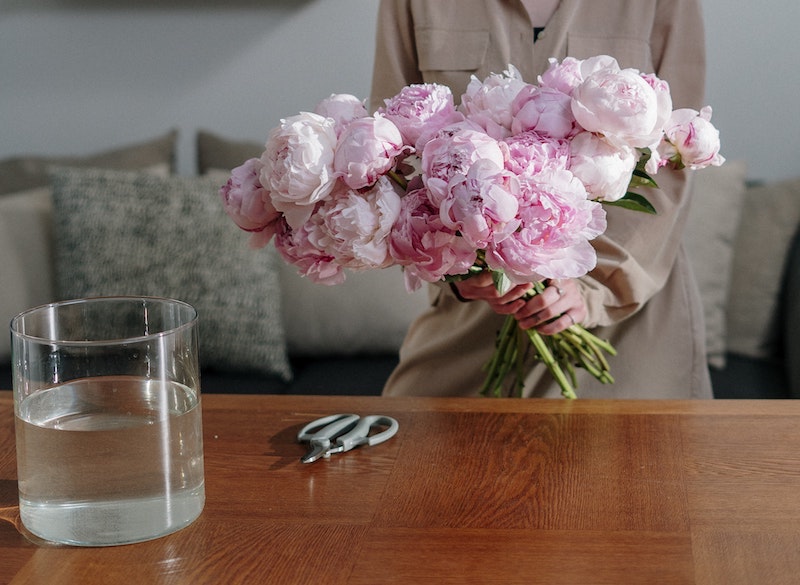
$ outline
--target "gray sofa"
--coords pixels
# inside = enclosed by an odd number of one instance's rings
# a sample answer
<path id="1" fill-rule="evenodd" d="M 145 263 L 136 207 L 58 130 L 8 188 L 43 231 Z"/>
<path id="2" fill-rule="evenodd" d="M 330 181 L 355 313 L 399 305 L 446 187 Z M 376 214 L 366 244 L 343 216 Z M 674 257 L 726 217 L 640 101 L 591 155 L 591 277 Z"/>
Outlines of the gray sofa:
<path id="1" fill-rule="evenodd" d="M 794 236 L 782 275 L 780 291 L 766 342 L 760 355 L 727 351 L 723 367 L 709 366 L 716 398 L 800 398 L 800 340 L 797 335 L 800 330 L 800 236 Z"/>
<path id="2" fill-rule="evenodd" d="M 428 305 L 425 293 L 407 294 L 397 269 L 351 275 L 343 285 L 325 288 L 300 278 L 270 250 L 248 250 L 245 238 L 222 213 L 215 191 L 229 169 L 260 153 L 261 145 L 200 131 L 197 137 L 198 176 L 174 177 L 175 131 L 152 140 L 85 157 L 60 158 L 28 156 L 0 162 L 0 318 L 6 321 L 23 309 L 57 299 L 94 294 L 157 294 L 182 298 L 200 310 L 202 378 L 203 392 L 306 394 L 377 394 L 397 361 L 397 351 L 409 322 Z M 800 299 L 800 251 L 796 234 L 800 215 L 800 179 L 750 187 L 745 185 L 746 167 L 736 161 L 696 174 L 694 206 L 686 241 L 704 299 L 710 368 L 717 398 L 765 398 L 800 397 L 800 351 L 796 337 Z M 8 335 L 0 338 L 0 388 L 11 387 Z"/>
<path id="3" fill-rule="evenodd" d="M 794 333 L 800 326 L 798 311 L 800 304 L 800 247 L 798 229 L 800 222 L 800 178 L 754 184 L 746 183 L 747 166 L 741 161 L 730 161 L 721 167 L 705 169 L 695 175 L 693 207 L 686 235 L 686 244 L 704 300 L 710 372 L 716 398 L 800 398 L 800 378 L 797 367 L 800 362 L 800 345 Z"/>
<path id="4" fill-rule="evenodd" d="M 174 177 L 175 131 L 152 140 L 85 157 L 26 156 L 0 161 L 0 317 L 6 323 L 21 310 L 62 298 L 110 294 L 142 294 L 172 296 L 191 302 L 200 312 L 202 383 L 204 392 L 323 394 L 377 394 L 396 363 L 399 345 L 411 320 L 427 304 L 425 293 L 406 294 L 399 270 L 354 274 L 340 287 L 319 286 L 299 277 L 279 259 L 273 249 L 249 250 L 246 237 L 224 214 L 216 191 L 232 167 L 241 163 L 234 143 L 222 143 L 222 149 L 204 150 L 205 177 Z M 9 334 L 0 336 L 0 388 L 11 387 Z M 220 157 L 237 161 L 228 166 Z"/>

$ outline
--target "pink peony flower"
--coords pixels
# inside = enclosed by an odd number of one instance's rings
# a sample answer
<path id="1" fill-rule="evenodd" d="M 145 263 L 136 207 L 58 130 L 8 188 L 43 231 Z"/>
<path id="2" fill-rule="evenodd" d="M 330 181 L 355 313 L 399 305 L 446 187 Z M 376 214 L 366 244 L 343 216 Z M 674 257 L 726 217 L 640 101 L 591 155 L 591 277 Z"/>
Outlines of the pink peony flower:
<path id="1" fill-rule="evenodd" d="M 315 109 L 315 113 L 333 120 L 337 136 L 341 134 L 342 130 L 353 120 L 369 116 L 363 102 L 353 95 L 347 94 L 332 94 L 320 102 Z"/>
<path id="2" fill-rule="evenodd" d="M 621 70 L 620 66 L 615 58 L 607 55 L 598 55 L 579 61 L 581 82 L 586 79 L 591 75 L 600 71 L 617 72 Z"/>
<path id="3" fill-rule="evenodd" d="M 438 282 L 447 274 L 466 274 L 476 259 L 476 249 L 442 223 L 438 207 L 432 203 L 425 188 L 421 187 L 408 192 L 402 200 L 401 213 L 390 236 L 390 251 L 397 264 L 403 265 L 406 288 L 410 292 L 416 290 L 425 282 Z"/>
<path id="4" fill-rule="evenodd" d="M 587 131 L 602 134 L 612 142 L 639 148 L 647 147 L 658 141 L 659 123 L 659 97 L 654 89 L 636 70 L 630 69 L 616 71 L 612 68 L 605 68 L 592 73 L 573 92 L 572 110 L 578 123 Z"/>
<path id="5" fill-rule="evenodd" d="M 583 183 L 591 199 L 606 201 L 616 201 L 626 194 L 633 171 L 636 166 L 639 156 L 636 150 L 625 145 L 617 146 L 611 144 L 598 135 L 588 132 L 583 132 L 574 137 L 570 144 L 571 154 L 569 168 L 574 175 Z"/>
<path id="6" fill-rule="evenodd" d="M 253 234 L 250 241 L 251 247 L 263 248 L 275 234 L 276 225 L 282 215 L 272 206 L 269 194 L 260 183 L 259 178 L 261 163 L 260 159 L 253 158 L 231 171 L 231 175 L 226 184 L 221 187 L 219 191 L 225 211 L 238 227 Z"/>
<path id="7" fill-rule="evenodd" d="M 521 89 L 527 85 L 522 79 L 517 69 L 509 64 L 509 69 L 502 74 L 492 74 L 482 81 L 473 76 L 462 97 L 460 109 L 469 119 L 480 126 L 488 134 L 497 140 L 511 135 L 512 111 L 511 104 Z"/>
<path id="8" fill-rule="evenodd" d="M 700 169 L 709 166 L 718 166 L 724 163 L 725 159 L 720 153 L 720 140 L 718 131 L 711 122 L 712 108 L 707 106 L 698 111 L 691 109 L 679 109 L 674 111 L 665 128 L 665 140 L 659 148 L 659 156 L 664 160 L 669 160 L 678 166 L 683 166 L 693 169 Z"/>
<path id="9" fill-rule="evenodd" d="M 401 200 L 390 180 L 382 176 L 371 189 L 363 193 L 342 187 L 334 191 L 334 196 L 320 207 L 318 214 L 322 219 L 322 225 L 325 233 L 324 246 L 336 259 L 339 264 L 346 268 L 357 270 L 384 268 L 392 264 L 393 260 L 389 252 L 389 234 L 400 213 Z"/>
<path id="10" fill-rule="evenodd" d="M 406 144 L 413 147 L 420 152 L 427 141 L 442 128 L 463 120 L 464 116 L 456 110 L 451 90 L 446 86 L 435 84 L 414 84 L 403 88 L 397 95 L 385 101 L 385 106 L 378 111 L 398 126 Z"/>
<path id="11" fill-rule="evenodd" d="M 539 78 L 539 85 L 544 88 L 550 88 L 566 94 L 571 95 L 574 89 L 583 81 L 583 77 L 581 73 L 581 61 L 572 57 L 568 57 L 560 62 L 554 58 L 549 58 L 549 67 Z"/>
<path id="12" fill-rule="evenodd" d="M 398 158 L 406 152 L 400 132 L 396 125 L 385 117 L 378 115 L 358 119 L 351 122 L 342 133 L 336 148 L 333 167 L 336 173 L 351 189 L 361 189 L 375 184 L 380 176 L 391 170 L 395 165 Z"/>
<path id="13" fill-rule="evenodd" d="M 333 165 L 334 151 L 337 140 L 333 119 L 306 112 L 282 120 L 280 125 L 270 132 L 261 160 L 263 164 L 259 181 L 269 190 L 272 203 L 276 209 L 284 213 L 290 226 L 297 229 L 308 220 L 316 204 L 329 194 L 335 181 Z"/>
<path id="14" fill-rule="evenodd" d="M 519 212 L 522 223 L 520 229 L 501 241 L 492 244 L 486 251 L 486 261 L 490 268 L 503 271 L 513 283 L 523 284 L 548 278 L 574 278 L 582 276 L 595 267 L 596 254 L 589 241 L 604 232 L 606 227 L 605 214 L 601 204 L 588 200 L 584 185 L 567 170 L 546 170 L 532 181 L 521 181 L 523 203 Z"/>
<path id="15" fill-rule="evenodd" d="M 486 248 L 490 243 L 503 240 L 520 225 L 516 217 L 519 206 L 519 185 L 516 177 L 491 160 L 481 159 L 472 164 L 466 174 L 454 176 L 448 184 L 448 194 L 440 204 L 440 214 L 443 225 L 458 232 L 473 248 Z"/>
<path id="16" fill-rule="evenodd" d="M 593 269 L 598 259 L 591 241 L 606 230 L 606 215 L 601 201 L 612 202 L 624 197 L 635 169 L 649 149 L 646 171 L 652 175 L 662 166 L 699 168 L 723 163 L 710 109 L 673 111 L 669 85 L 656 76 L 622 68 L 613 57 L 602 55 L 585 59 L 552 60 L 536 86 L 524 82 L 515 68 L 479 80 L 473 76 L 456 108 L 450 88 L 433 83 L 407 86 L 371 115 L 354 95 L 333 93 L 314 109 L 283 120 L 270 132 L 263 155 L 233 170 L 220 194 L 226 212 L 239 227 L 251 233 L 251 246 L 265 246 L 271 238 L 280 255 L 302 275 L 320 284 L 337 284 L 345 281 L 345 271 L 402 266 L 408 291 L 430 282 L 487 271 L 518 284 L 533 285 L 539 293 L 549 278 L 579 278 Z M 557 334 L 545 343 L 536 328 L 525 331 L 536 355 L 545 363 L 567 398 L 576 396 L 567 375 L 576 366 L 574 355 L 600 382 L 613 382 L 601 353 L 615 350 L 575 323 L 566 334 Z M 506 349 L 520 343 L 514 316 L 505 318 L 482 392 L 499 395 L 508 391 L 506 377 L 525 374 L 525 351 L 512 358 Z"/>
<path id="17" fill-rule="evenodd" d="M 438 205 L 447 193 L 447 186 L 453 176 L 458 174 L 465 175 L 472 164 L 481 159 L 487 159 L 502 168 L 505 162 L 505 146 L 485 133 L 470 128 L 468 124 L 464 124 L 445 128 L 426 144 L 421 156 L 421 170 L 423 179 L 433 201 Z"/>
<path id="18" fill-rule="evenodd" d="M 552 88 L 569 95 L 590 75 L 601 70 L 620 71 L 617 60 L 607 55 L 600 55 L 581 60 L 571 57 L 567 57 L 560 62 L 554 58 L 549 58 L 549 67 L 538 79 L 540 87 Z"/>
<path id="19" fill-rule="evenodd" d="M 672 114 L 672 99 L 669 84 L 665 81 L 652 74 L 641 74 L 641 77 L 652 87 L 656 94 L 657 100 L 657 122 L 648 147 L 655 148 L 659 143 L 663 137 L 664 129 Z"/>
<path id="20" fill-rule="evenodd" d="M 556 89 L 529 85 L 522 88 L 512 103 L 512 110 L 513 118 L 511 128 L 513 135 L 532 130 L 542 135 L 554 138 L 567 138 L 578 132 L 577 123 L 571 109 L 571 96 Z"/>
<path id="21" fill-rule="evenodd" d="M 333 285 L 341 284 L 346 278 L 343 268 L 332 255 L 324 250 L 325 235 L 319 221 L 313 218 L 297 229 L 292 229 L 284 220 L 280 225 L 275 237 L 275 247 L 284 260 L 295 267 L 300 275 L 306 277 L 318 284 Z"/>
<path id="22" fill-rule="evenodd" d="M 520 176 L 532 176 L 548 168 L 563 169 L 567 168 L 570 153 L 569 142 L 541 136 L 535 132 L 531 131 L 518 134 L 508 138 L 504 141 L 508 151 L 505 168 Z"/>

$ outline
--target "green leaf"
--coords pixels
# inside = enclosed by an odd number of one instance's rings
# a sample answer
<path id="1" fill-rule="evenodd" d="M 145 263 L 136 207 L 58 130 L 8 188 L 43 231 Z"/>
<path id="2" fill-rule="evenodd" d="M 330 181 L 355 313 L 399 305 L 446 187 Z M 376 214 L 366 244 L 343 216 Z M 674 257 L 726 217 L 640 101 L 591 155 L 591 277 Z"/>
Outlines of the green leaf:
<path id="1" fill-rule="evenodd" d="M 504 294 L 512 288 L 513 284 L 504 272 L 500 271 L 492 271 L 492 277 L 495 288 L 502 294 Z"/>
<path id="2" fill-rule="evenodd" d="M 656 181 L 647 173 L 644 171 L 636 169 L 634 170 L 629 184 L 629 188 L 645 187 L 652 188 L 658 188 Z"/>
<path id="3" fill-rule="evenodd" d="M 639 194 L 631 192 L 627 192 L 623 197 L 616 201 L 610 202 L 603 202 L 604 205 L 614 206 L 655 215 L 658 214 L 656 210 L 646 198 Z"/>

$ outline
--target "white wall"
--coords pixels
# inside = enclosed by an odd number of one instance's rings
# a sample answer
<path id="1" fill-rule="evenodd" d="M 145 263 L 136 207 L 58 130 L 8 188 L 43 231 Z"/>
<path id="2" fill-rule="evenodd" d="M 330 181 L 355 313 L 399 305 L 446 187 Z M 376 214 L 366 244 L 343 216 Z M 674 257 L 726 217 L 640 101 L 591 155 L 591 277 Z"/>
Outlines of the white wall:
<path id="1" fill-rule="evenodd" d="M 750 177 L 760 179 L 788 178 L 800 175 L 800 68 L 797 61 L 800 54 L 800 35 L 797 30 L 800 19 L 800 2 L 796 0 L 703 0 L 706 24 L 708 65 L 707 74 L 707 101 L 714 109 L 713 121 L 721 131 L 724 153 L 729 159 L 740 158 L 748 161 Z"/>
<path id="2" fill-rule="evenodd" d="M 182 0 L 17 0 L 12 6 L 0 8 L 0 158 L 19 153 L 85 153 L 154 136 L 176 126 L 181 130 L 180 170 L 186 174 L 194 171 L 192 148 L 196 128 L 205 128 L 235 138 L 262 139 L 279 118 L 313 106 L 322 98 L 335 91 L 367 96 L 371 72 L 376 1 L 372 0 L 227 0 L 204 8 L 201 2 Z"/>
<path id="3" fill-rule="evenodd" d="M 367 97 L 372 64 L 373 34 L 377 0 L 108 0 L 0 0 L 0 158 L 20 154 L 82 154 L 150 138 L 176 126 L 181 132 L 179 168 L 185 175 L 194 172 L 194 133 L 200 127 L 234 138 L 261 140 L 280 117 L 313 107 L 318 100 L 335 91 Z M 709 55 L 708 102 L 714 106 L 714 121 L 723 133 L 724 153 L 730 158 L 747 158 L 752 178 L 779 178 L 800 175 L 800 120 L 794 107 L 800 93 L 800 77 L 794 62 L 800 51 L 800 36 L 794 33 L 800 10 L 797 0 L 773 0 L 757 3 L 741 0 L 705 0 Z"/>

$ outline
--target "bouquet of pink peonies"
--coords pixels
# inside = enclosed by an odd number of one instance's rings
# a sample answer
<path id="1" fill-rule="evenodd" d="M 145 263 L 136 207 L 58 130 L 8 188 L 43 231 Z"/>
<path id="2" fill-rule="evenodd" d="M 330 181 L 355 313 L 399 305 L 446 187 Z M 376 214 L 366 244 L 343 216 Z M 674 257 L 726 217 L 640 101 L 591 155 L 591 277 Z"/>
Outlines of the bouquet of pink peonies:
<path id="1" fill-rule="evenodd" d="M 617 205 L 651 213 L 657 212 L 635 188 L 656 185 L 652 178 L 662 166 L 697 168 L 722 164 L 718 132 L 710 122 L 711 110 L 673 110 L 668 84 L 655 76 L 621 68 L 611 56 L 553 61 L 536 85 L 523 81 L 514 67 L 481 81 L 473 76 L 457 107 L 450 88 L 432 83 L 407 86 L 371 115 L 354 95 L 331 95 L 311 111 L 283 119 L 269 134 L 262 156 L 234 169 L 221 194 L 226 212 L 240 228 L 251 233 L 251 246 L 262 247 L 273 241 L 281 256 L 314 282 L 333 285 L 343 282 L 347 270 L 369 270 L 401 265 L 409 291 L 426 282 L 452 282 L 489 270 L 499 290 L 514 284 L 531 284 L 530 296 L 540 293 L 549 279 L 578 278 L 595 268 L 596 255 L 590 241 L 606 231 L 605 205 Z M 518 393 L 526 373 L 522 365 L 530 348 L 550 370 L 566 397 L 575 398 L 574 367 L 584 367 L 603 382 L 613 382 L 605 354 L 614 354 L 614 348 L 578 324 L 552 337 L 520 330 L 509 316 L 497 337 L 496 351 L 487 366 L 484 394 Z"/>

